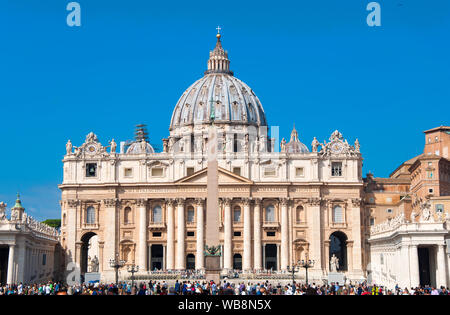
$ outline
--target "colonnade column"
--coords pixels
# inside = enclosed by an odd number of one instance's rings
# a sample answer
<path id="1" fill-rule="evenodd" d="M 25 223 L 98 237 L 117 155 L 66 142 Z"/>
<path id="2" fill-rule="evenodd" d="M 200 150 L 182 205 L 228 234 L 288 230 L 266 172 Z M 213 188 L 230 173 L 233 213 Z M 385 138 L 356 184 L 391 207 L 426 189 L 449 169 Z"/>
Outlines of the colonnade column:
<path id="1" fill-rule="evenodd" d="M 288 242 L 289 238 L 288 217 L 288 199 L 284 198 L 281 201 L 281 258 L 281 270 L 286 270 L 288 265 L 289 257 L 289 251 Z"/>
<path id="2" fill-rule="evenodd" d="M 167 208 L 167 270 L 171 270 L 175 269 L 175 248 L 174 241 L 175 237 L 174 214 L 174 200 L 170 199 L 166 202 Z"/>
<path id="3" fill-rule="evenodd" d="M 251 200 L 247 198 L 244 201 L 244 238 L 243 242 L 244 248 L 243 270 L 246 271 L 251 271 L 252 267 L 251 254 L 252 249 L 251 248 L 251 215 L 250 204 Z"/>
<path id="4" fill-rule="evenodd" d="M 185 230 L 185 217 L 184 208 L 185 200 L 180 198 L 177 201 L 177 246 L 176 265 L 176 269 L 180 270 L 184 270 L 186 266 L 185 265 L 185 239 L 186 235 Z"/>
<path id="5" fill-rule="evenodd" d="M 204 218 L 203 201 L 202 199 L 198 199 L 196 200 L 197 212 L 197 229 L 196 234 L 197 232 L 196 253 L 196 260 L 195 265 L 197 270 L 205 269 L 204 268 L 204 247 L 205 249 L 204 240 Z"/>
<path id="6" fill-rule="evenodd" d="M 438 245 L 437 250 L 437 268 L 438 272 L 436 281 L 436 285 L 437 287 L 441 287 L 442 286 L 447 287 L 447 276 L 446 261 L 446 257 L 444 245 Z"/>
<path id="7" fill-rule="evenodd" d="M 15 246 L 16 245 L 12 244 L 10 245 L 9 246 L 8 266 L 7 275 L 7 284 L 14 284 L 15 280 L 14 274 L 15 270 Z"/>
<path id="8" fill-rule="evenodd" d="M 139 215 L 139 233 L 138 262 L 139 270 L 143 271 L 147 270 L 147 200 L 143 199 L 138 199 L 137 204 Z"/>
<path id="9" fill-rule="evenodd" d="M 225 199 L 224 200 L 224 254 L 224 269 L 229 270 L 233 269 L 232 256 L 232 227 L 231 204 L 231 199 L 227 198 Z"/>
<path id="10" fill-rule="evenodd" d="M 262 266 L 262 255 L 261 232 L 261 205 L 262 201 L 261 199 L 257 199 L 255 200 L 254 211 L 254 268 L 255 270 L 259 270 L 263 269 Z"/>
<path id="11" fill-rule="evenodd" d="M 420 282 L 419 268 L 418 255 L 418 249 L 417 245 L 410 245 L 409 250 L 410 250 L 409 254 L 410 266 L 410 286 L 415 288 L 415 287 L 419 286 Z"/>

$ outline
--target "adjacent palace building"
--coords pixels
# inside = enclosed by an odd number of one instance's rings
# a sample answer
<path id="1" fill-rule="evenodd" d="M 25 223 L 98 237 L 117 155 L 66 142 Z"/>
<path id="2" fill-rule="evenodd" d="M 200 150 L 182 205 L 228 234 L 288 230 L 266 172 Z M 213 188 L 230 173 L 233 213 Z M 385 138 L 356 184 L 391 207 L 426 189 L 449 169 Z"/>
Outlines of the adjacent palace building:
<path id="1" fill-rule="evenodd" d="M 81 146 L 75 148 L 69 140 L 64 161 L 64 180 L 60 187 L 62 194 L 62 224 L 60 242 L 66 253 L 66 260 L 78 263 L 83 274 L 92 270 L 90 260 L 98 261 L 98 269 L 103 281 L 113 281 L 114 273 L 109 260 L 117 258 L 139 266 L 138 276 L 142 278 L 156 274 L 175 274 L 184 270 L 194 270 L 200 274 L 204 269 L 205 223 L 209 212 L 218 210 L 222 269 L 224 275 L 238 270 L 242 278 L 263 278 L 288 275 L 287 269 L 302 259 L 315 261 L 308 271 L 310 280 L 318 282 L 328 279 L 333 254 L 340 260 L 337 271 L 352 281 L 370 280 L 381 284 L 409 286 L 421 284 L 448 285 L 448 216 L 450 188 L 448 151 L 450 127 L 440 127 L 426 132 L 425 153 L 404 163 L 388 178 L 362 177 L 362 158 L 357 138 L 349 144 L 338 130 L 321 142 L 314 138 L 309 149 L 299 138 L 297 131 L 293 128 L 289 142 L 269 137 L 267 118 L 262 105 L 252 89 L 233 75 L 227 53 L 222 47 L 219 33 L 216 46 L 210 53 L 205 74 L 185 91 L 174 108 L 167 139 L 163 139 L 161 152 L 155 152 L 142 125 L 138 127 L 134 141 L 117 144 L 113 139 L 105 147 L 94 133 L 90 133 Z M 207 160 L 208 129 L 213 121 L 217 129 L 218 137 L 217 157 L 219 166 L 219 209 L 207 209 Z M 297 275 L 302 280 L 305 276 L 303 268 Z"/>

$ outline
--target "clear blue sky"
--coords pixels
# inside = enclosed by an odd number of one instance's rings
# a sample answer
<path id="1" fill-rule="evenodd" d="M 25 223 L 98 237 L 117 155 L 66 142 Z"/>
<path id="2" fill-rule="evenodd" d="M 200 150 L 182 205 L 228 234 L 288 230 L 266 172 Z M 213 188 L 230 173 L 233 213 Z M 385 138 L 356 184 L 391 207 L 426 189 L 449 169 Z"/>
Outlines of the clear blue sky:
<path id="1" fill-rule="evenodd" d="M 399 0 L 379 1 L 382 9 L 382 27 L 368 28 L 366 21 L 368 0 L 252 1 L 142 1 L 81 0 L 82 27 L 69 28 L 66 24 L 67 0 L 1 0 L 0 5 L 0 95 L 1 112 L 0 133 L 0 200 L 12 205 L 17 191 L 22 193 L 24 206 L 37 219 L 60 218 L 58 186 L 62 179 L 62 161 L 67 140 L 71 139 L 75 146 L 81 145 L 87 133 L 93 130 L 104 144 L 112 138 L 121 141 L 132 138 L 135 123 L 147 123 L 152 143 L 161 145 L 161 139 L 168 136 L 168 128 L 173 108 L 184 90 L 204 73 L 209 51 L 214 48 L 216 27 L 222 26 L 223 44 L 231 59 L 231 67 L 236 76 L 251 86 L 262 102 L 270 125 L 280 125 L 281 136 L 288 138 L 294 122 L 302 140 L 309 146 L 314 136 L 323 142 L 337 128 L 351 142 L 359 138 L 364 159 L 364 174 L 370 170 L 377 176 L 386 176 L 402 162 L 422 152 L 424 141 L 422 131 L 440 125 L 449 125 L 450 84 L 450 0 Z"/>

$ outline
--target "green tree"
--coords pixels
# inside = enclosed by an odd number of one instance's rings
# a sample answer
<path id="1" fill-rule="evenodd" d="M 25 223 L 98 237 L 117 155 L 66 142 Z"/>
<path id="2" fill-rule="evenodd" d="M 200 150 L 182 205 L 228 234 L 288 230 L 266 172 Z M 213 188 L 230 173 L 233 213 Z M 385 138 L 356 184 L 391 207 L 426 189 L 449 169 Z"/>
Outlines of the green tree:
<path id="1" fill-rule="evenodd" d="M 43 223 L 50 226 L 54 228 L 60 228 L 61 226 L 61 219 L 48 219 L 42 222 Z"/>

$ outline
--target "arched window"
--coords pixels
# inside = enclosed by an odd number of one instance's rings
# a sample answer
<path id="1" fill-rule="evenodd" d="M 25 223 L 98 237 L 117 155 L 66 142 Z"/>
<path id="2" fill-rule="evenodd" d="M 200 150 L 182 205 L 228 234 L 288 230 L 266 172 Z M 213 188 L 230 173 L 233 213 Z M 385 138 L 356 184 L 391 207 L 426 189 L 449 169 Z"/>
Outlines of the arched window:
<path id="1" fill-rule="evenodd" d="M 303 206 L 298 206 L 296 209 L 296 219 L 297 223 L 301 223 L 303 221 L 302 217 L 303 215 L 303 210 L 304 210 Z"/>
<path id="2" fill-rule="evenodd" d="M 132 223 L 131 216 L 131 209 L 130 207 L 126 207 L 124 210 L 124 224 L 130 224 Z"/>
<path id="3" fill-rule="evenodd" d="M 343 210 L 341 206 L 334 206 L 332 214 L 333 214 L 333 222 L 336 223 L 344 223 Z"/>
<path id="4" fill-rule="evenodd" d="M 153 222 L 157 223 L 161 223 L 162 221 L 162 210 L 161 206 L 158 205 L 153 208 L 152 213 Z"/>
<path id="5" fill-rule="evenodd" d="M 95 208 L 91 206 L 87 208 L 86 213 L 86 223 L 89 224 L 94 224 L 95 222 Z"/>
<path id="6" fill-rule="evenodd" d="M 272 205 L 270 205 L 266 207 L 265 216 L 265 221 L 268 222 L 274 222 L 275 220 L 275 207 Z"/>
<path id="7" fill-rule="evenodd" d="M 63 226 L 67 225 L 66 224 L 66 213 L 64 213 L 63 216 Z"/>
<path id="8" fill-rule="evenodd" d="M 241 208 L 238 206 L 237 205 L 234 209 L 233 214 L 233 218 L 234 222 L 241 222 Z"/>
<path id="9" fill-rule="evenodd" d="M 194 208 L 191 205 L 187 210 L 187 222 L 192 223 L 194 222 L 195 216 Z"/>

